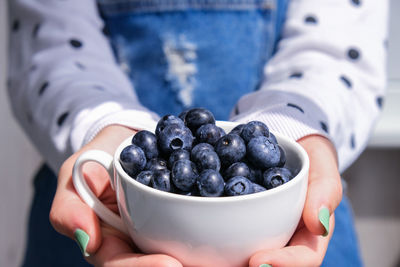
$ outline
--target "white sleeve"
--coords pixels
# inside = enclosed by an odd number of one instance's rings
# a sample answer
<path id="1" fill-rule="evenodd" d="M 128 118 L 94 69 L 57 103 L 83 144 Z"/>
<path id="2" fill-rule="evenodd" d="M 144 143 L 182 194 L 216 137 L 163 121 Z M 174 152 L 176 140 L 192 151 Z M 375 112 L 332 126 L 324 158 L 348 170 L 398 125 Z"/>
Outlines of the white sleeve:
<path id="1" fill-rule="evenodd" d="M 348 0 L 344 1 L 326 0 L 292 0 L 289 5 L 288 12 L 276 53 L 266 65 L 264 71 L 264 82 L 259 90 L 241 98 L 235 108 L 236 113 L 231 119 L 237 121 L 262 120 L 274 131 L 280 132 L 296 140 L 308 135 L 317 134 L 328 137 L 334 144 L 338 152 L 340 171 L 344 170 L 356 159 L 366 146 L 372 128 L 382 107 L 386 84 L 386 50 L 389 0 Z"/>
<path id="2" fill-rule="evenodd" d="M 14 0 L 9 2 L 10 8 L 9 84 L 9 95 L 14 113 L 27 134 L 53 170 L 57 171 L 64 160 L 83 145 L 89 141 L 104 127 L 110 124 L 120 124 L 137 128 L 153 128 L 158 117 L 141 106 L 126 75 L 122 72 L 115 61 L 108 41 L 102 32 L 103 22 L 98 14 L 95 0 L 46 1 Z"/>

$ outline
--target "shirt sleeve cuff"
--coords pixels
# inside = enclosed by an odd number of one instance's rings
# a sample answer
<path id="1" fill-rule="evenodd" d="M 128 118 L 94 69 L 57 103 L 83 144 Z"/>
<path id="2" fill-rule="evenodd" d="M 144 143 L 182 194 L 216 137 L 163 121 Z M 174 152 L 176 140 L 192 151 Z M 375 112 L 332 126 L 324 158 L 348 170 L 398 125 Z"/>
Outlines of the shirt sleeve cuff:
<path id="1" fill-rule="evenodd" d="M 119 112 L 108 115 L 104 117 L 95 123 L 92 128 L 87 133 L 83 141 L 83 145 L 88 143 L 104 128 L 110 125 L 114 125 L 116 124 L 124 126 L 136 130 L 148 130 L 154 132 L 157 122 L 150 114 L 142 111 L 132 110 L 125 110 Z"/>
<path id="2" fill-rule="evenodd" d="M 232 117 L 231 120 L 241 123 L 246 123 L 250 121 L 256 120 L 264 122 L 272 132 L 276 132 L 284 135 L 296 141 L 306 136 L 313 135 L 319 135 L 325 137 L 334 143 L 334 139 L 330 137 L 329 121 L 327 117 L 318 105 L 307 99 L 298 96 L 285 93 L 281 93 L 277 94 L 269 95 L 264 100 L 264 107 L 255 104 L 252 97 L 250 98 L 244 98 L 239 104 L 238 110 L 245 109 Z"/>
<path id="3" fill-rule="evenodd" d="M 137 130 L 148 129 L 146 130 L 154 131 L 158 120 L 158 115 L 148 110 L 141 107 L 140 109 L 130 108 L 127 103 L 125 106 L 120 103 L 108 102 L 110 103 L 103 103 L 96 107 L 87 114 L 83 111 L 76 116 L 75 125 L 72 130 L 71 137 L 72 152 L 76 152 L 83 146 L 90 142 L 102 129 L 110 125 L 114 125 L 116 124 L 124 126 Z"/>

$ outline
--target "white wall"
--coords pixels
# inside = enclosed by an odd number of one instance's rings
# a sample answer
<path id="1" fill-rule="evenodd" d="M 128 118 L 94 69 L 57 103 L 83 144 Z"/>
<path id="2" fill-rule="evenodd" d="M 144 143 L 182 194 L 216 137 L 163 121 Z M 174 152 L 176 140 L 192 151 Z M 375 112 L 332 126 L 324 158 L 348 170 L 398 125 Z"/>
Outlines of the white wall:
<path id="1" fill-rule="evenodd" d="M 28 210 L 32 194 L 31 186 L 33 172 L 39 165 L 40 157 L 29 143 L 19 127 L 14 120 L 9 107 L 6 86 L 6 61 L 7 57 L 6 46 L 7 46 L 6 33 L 8 29 L 6 11 L 6 0 L 0 0 L 0 174 L 0 266 L 7 267 L 12 267 L 19 266 L 24 248 L 26 225 Z"/>

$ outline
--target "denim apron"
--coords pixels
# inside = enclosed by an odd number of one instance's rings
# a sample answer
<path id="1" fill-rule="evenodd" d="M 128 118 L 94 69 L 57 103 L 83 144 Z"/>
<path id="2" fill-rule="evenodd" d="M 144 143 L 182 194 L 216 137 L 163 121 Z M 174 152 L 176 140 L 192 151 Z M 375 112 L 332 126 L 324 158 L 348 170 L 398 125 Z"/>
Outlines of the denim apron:
<path id="1" fill-rule="evenodd" d="M 204 107 L 212 111 L 218 120 L 227 120 L 236 103 L 241 96 L 258 89 L 262 76 L 263 67 L 275 51 L 286 12 L 287 0 L 98 0 L 99 11 L 104 21 L 116 59 L 122 69 L 130 79 L 142 104 L 160 115 L 171 114 L 178 115 L 182 110 L 192 107 Z M 35 180 L 35 196 L 30 217 L 28 242 L 24 266 L 87 266 L 80 253 L 78 246 L 72 241 L 56 233 L 47 220 L 56 185 L 56 178 L 47 167 L 42 167 Z M 336 211 L 336 228 L 325 258 L 323 266 L 361 266 L 350 206 L 346 196 Z"/>
<path id="2" fill-rule="evenodd" d="M 166 1 L 156 0 L 131 0 L 126 1 L 100 0 L 100 10 L 105 20 L 117 60 L 131 80 L 142 104 L 160 115 L 171 114 L 179 114 L 182 110 L 192 107 L 204 107 L 212 111 L 217 119 L 227 120 L 232 109 L 241 96 L 257 89 L 264 64 L 272 54 L 278 35 L 284 12 L 278 16 L 277 10 L 283 10 L 287 4 L 283 1 L 277 6 L 274 0 L 170 0 Z"/>

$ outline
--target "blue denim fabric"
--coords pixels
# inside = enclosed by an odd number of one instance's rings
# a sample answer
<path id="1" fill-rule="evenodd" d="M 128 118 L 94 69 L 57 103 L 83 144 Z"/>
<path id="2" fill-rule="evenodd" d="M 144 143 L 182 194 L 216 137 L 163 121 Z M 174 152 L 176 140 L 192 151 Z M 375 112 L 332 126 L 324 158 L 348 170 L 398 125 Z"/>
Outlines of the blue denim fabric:
<path id="1" fill-rule="evenodd" d="M 117 60 L 124 67 L 132 82 L 142 104 L 161 115 L 170 114 L 178 114 L 186 108 L 200 106 L 210 109 L 218 120 L 227 120 L 232 109 L 241 96 L 257 89 L 261 78 L 263 66 L 271 55 L 278 37 L 276 28 L 285 12 L 280 10 L 286 5 L 276 6 L 273 0 L 246 1 L 230 0 L 205 0 L 139 1 L 100 1 L 100 10 L 106 22 Z"/>
<path id="2" fill-rule="evenodd" d="M 288 1 L 264 0 L 105 0 L 99 0 L 99 9 L 106 23 L 117 59 L 131 79 L 140 100 L 144 105 L 160 114 L 179 114 L 184 108 L 199 106 L 208 108 L 215 114 L 217 119 L 226 120 L 231 110 L 240 96 L 258 89 L 264 64 L 272 56 L 280 36 Z M 56 176 L 45 166 L 35 178 L 35 195 L 31 211 L 27 249 L 23 266 L 86 266 L 78 247 L 74 242 L 60 235 L 53 230 L 48 220 L 49 213 L 56 186 Z M 345 196 L 335 212 L 336 228 L 322 266 L 362 266 L 352 216 L 350 204 Z"/>

